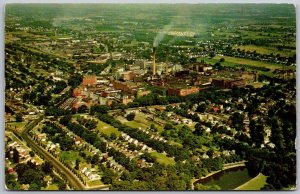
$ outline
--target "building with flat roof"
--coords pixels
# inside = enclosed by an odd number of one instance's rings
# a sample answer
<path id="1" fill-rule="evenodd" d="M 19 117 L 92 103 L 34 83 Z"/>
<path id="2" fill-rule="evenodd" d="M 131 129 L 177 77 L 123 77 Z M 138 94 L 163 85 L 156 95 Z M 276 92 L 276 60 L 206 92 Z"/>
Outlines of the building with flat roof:
<path id="1" fill-rule="evenodd" d="M 186 96 L 192 94 L 197 93 L 201 90 L 197 87 L 193 86 L 192 87 L 184 88 L 168 88 L 168 95 L 173 95 Z"/>

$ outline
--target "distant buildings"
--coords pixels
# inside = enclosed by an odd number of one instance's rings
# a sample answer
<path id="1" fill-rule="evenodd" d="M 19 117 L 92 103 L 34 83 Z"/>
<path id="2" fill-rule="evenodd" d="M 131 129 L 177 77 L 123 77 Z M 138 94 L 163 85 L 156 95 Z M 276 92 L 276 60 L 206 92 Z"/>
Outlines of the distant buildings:
<path id="1" fill-rule="evenodd" d="M 169 88 L 168 91 L 168 95 L 172 95 L 185 96 L 196 93 L 197 93 L 201 90 L 197 87 L 193 86 L 192 87 L 186 88 Z"/>
<path id="2" fill-rule="evenodd" d="M 83 77 L 82 84 L 78 86 L 78 87 L 74 89 L 72 94 L 74 98 L 70 98 L 65 102 L 70 102 L 63 106 L 68 108 L 66 109 L 74 108 L 78 108 L 83 105 L 85 105 L 88 107 L 95 104 L 106 105 L 112 105 L 113 102 L 119 103 L 126 104 L 133 101 L 135 97 L 146 95 L 150 93 L 150 91 L 146 90 L 138 84 L 132 81 L 121 81 L 113 79 L 112 80 L 108 78 L 98 77 L 94 75 L 87 75 Z M 132 80 L 135 75 L 132 71 L 123 72 L 124 80 Z"/>
<path id="3" fill-rule="evenodd" d="M 212 79 L 212 85 L 218 87 L 231 89 L 235 87 L 244 87 L 246 84 L 245 79 L 241 78 L 229 79 L 231 78 L 214 78 L 216 79 Z"/>

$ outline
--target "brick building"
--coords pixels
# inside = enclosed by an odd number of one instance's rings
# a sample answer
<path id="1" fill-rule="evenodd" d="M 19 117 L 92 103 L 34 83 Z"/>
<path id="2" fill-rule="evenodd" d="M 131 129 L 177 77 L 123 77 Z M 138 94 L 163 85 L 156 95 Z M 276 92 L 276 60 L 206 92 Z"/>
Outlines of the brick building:
<path id="1" fill-rule="evenodd" d="M 118 90 L 120 90 L 124 92 L 128 93 L 135 96 L 137 93 L 137 85 L 136 85 L 133 83 L 127 82 L 123 82 L 115 80 L 113 80 L 112 83 L 114 88 Z"/>
<path id="2" fill-rule="evenodd" d="M 97 82 L 97 77 L 94 75 L 87 75 L 83 77 L 83 82 L 81 83 L 85 86 L 90 85 L 95 85 Z"/>
<path id="3" fill-rule="evenodd" d="M 168 95 L 173 95 L 186 96 L 192 94 L 197 93 L 201 90 L 197 87 L 196 87 L 192 86 L 194 87 L 180 89 L 176 88 L 168 88 Z"/>
<path id="4" fill-rule="evenodd" d="M 215 86 L 225 88 L 244 87 L 246 84 L 245 80 L 240 78 L 241 79 L 227 79 L 223 78 L 221 79 L 212 79 L 212 85 Z"/>

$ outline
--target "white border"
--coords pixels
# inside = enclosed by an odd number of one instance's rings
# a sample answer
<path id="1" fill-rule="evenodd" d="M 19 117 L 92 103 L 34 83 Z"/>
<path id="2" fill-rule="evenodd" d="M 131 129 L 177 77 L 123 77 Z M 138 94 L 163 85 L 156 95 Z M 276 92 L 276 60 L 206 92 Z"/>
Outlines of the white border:
<path id="1" fill-rule="evenodd" d="M 4 81 L 5 83 L 4 74 L 4 18 L 5 4 L 8 3 L 168 3 L 172 4 L 177 3 L 186 3 L 190 4 L 205 3 L 285 3 L 294 4 L 296 7 L 297 30 L 296 34 L 300 36 L 300 29 L 299 31 L 300 21 L 300 6 L 299 8 L 300 2 L 297 0 L 248 0 L 244 1 L 240 0 L 216 0 L 212 1 L 206 0 L 145 0 L 48 0 L 44 1 L 40 0 L 8 0 L 2 1 L 0 0 L 1 9 L 0 10 L 0 75 L 0 104 L 2 105 L 0 111 L 0 125 L 1 129 L 0 136 L 0 142 L 2 157 L 0 157 L 0 173 L 2 182 L 1 186 L 0 193 L 31 193 L 31 191 L 6 191 L 4 187 L 5 183 L 4 162 L 4 136 L 5 122 L 4 117 L 5 111 L 4 106 L 5 102 Z M 297 131 L 298 131 L 300 122 L 299 117 L 298 111 L 300 107 L 299 103 L 299 88 L 300 80 L 297 79 Z M 299 51 L 300 45 L 299 36 L 297 36 L 296 46 L 297 50 L 297 63 L 299 64 L 300 60 Z M 171 191 L 161 192 L 157 191 L 156 193 L 178 193 L 177 191 Z M 204 193 L 222 193 L 228 191 L 221 191 L 215 192 L 211 191 L 207 191 Z M 296 140 L 297 154 L 298 157 L 299 144 Z M 58 193 L 62 191 L 47 191 L 47 193 Z M 299 167 L 300 160 L 297 157 L 297 166 Z M 99 191 L 87 191 L 90 193 L 99 193 Z M 245 193 L 242 191 L 234 191 L 234 193 Z M 297 66 L 297 78 L 299 70 L 300 66 Z M 42 191 L 36 191 L 33 193 L 45 193 Z M 121 193 L 116 191 L 108 191 L 111 193 Z M 188 191 L 181 191 L 180 193 L 188 193 Z M 249 191 L 246 193 L 255 193 L 255 191 Z M 299 176 L 299 172 L 297 169 L 297 179 Z M 298 192 L 299 188 L 295 191 L 292 191 L 292 193 Z M 278 191 L 275 193 L 281 193 L 284 191 Z M 137 191 L 140 193 L 147 193 L 141 191 Z M 69 193 L 73 191 L 63 191 Z"/>

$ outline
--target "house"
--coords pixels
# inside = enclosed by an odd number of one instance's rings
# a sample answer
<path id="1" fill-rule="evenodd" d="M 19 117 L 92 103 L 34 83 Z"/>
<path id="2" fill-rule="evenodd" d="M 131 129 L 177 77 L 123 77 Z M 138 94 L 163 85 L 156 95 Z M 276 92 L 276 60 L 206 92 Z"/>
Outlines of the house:
<path id="1" fill-rule="evenodd" d="M 91 174 L 91 175 L 87 177 L 91 180 L 96 180 L 100 179 L 100 176 L 97 174 Z"/>

